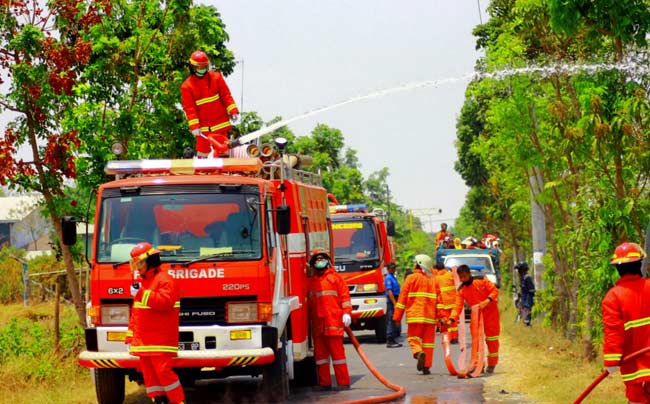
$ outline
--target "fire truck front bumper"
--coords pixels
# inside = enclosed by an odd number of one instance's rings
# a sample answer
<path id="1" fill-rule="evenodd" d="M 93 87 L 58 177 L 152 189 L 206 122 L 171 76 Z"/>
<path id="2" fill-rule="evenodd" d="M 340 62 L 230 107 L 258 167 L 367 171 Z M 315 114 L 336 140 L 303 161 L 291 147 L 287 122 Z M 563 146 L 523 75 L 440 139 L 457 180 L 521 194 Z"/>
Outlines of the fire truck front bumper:
<path id="1" fill-rule="evenodd" d="M 234 366 L 240 366 L 265 365 L 274 361 L 274 353 L 272 349 L 268 348 L 211 352 L 212 351 L 179 351 L 178 356 L 173 359 L 172 367 L 177 368 L 201 368 L 208 367 L 218 369 Z M 78 361 L 80 365 L 90 368 L 133 368 L 140 370 L 139 358 L 126 352 L 100 352 L 82 351 L 79 356 Z"/>
<path id="2" fill-rule="evenodd" d="M 236 367 L 265 365 L 273 362 L 275 355 L 273 347 L 277 346 L 277 328 L 258 325 L 216 326 L 181 326 L 179 332 L 179 346 L 178 355 L 173 358 L 172 366 L 176 368 L 212 368 L 218 370 L 230 367 Z M 86 329 L 86 341 L 88 349 L 80 353 L 78 360 L 80 365 L 90 368 L 135 368 L 140 370 L 139 358 L 129 353 L 123 337 L 126 333 L 126 327 L 100 327 Z"/>
<path id="3" fill-rule="evenodd" d="M 355 322 L 359 320 L 363 321 L 365 319 L 381 317 L 386 314 L 386 304 L 387 300 L 384 295 L 375 295 L 373 296 L 351 296 L 351 301 L 353 309 L 352 314 L 352 318 Z"/>

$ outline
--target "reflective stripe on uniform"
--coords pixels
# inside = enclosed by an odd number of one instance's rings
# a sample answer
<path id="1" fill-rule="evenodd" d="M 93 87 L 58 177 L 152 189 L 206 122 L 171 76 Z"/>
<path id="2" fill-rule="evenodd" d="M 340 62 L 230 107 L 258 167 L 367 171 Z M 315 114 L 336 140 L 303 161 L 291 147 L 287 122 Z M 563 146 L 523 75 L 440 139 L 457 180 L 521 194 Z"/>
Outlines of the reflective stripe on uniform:
<path id="1" fill-rule="evenodd" d="M 646 377 L 650 376 L 650 369 L 641 369 L 633 373 L 623 374 L 621 374 L 621 375 L 624 382 L 635 380 L 642 377 Z"/>
<path id="2" fill-rule="evenodd" d="M 219 95 L 218 94 L 213 96 L 204 98 L 202 99 L 196 100 L 196 105 L 202 105 L 207 103 L 216 101 L 219 99 Z"/>
<path id="3" fill-rule="evenodd" d="M 646 325 L 650 325 L 650 317 L 646 317 L 641 319 L 629 321 L 624 324 L 624 330 L 629 330 L 627 329 L 639 327 Z"/>

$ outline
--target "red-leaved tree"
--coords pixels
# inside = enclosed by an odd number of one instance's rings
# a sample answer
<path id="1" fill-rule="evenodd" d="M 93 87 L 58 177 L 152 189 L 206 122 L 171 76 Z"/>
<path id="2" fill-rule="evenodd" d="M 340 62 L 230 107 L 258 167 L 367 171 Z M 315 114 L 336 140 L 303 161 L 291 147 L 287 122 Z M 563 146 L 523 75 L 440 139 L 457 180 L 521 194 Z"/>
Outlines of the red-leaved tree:
<path id="1" fill-rule="evenodd" d="M 43 208 L 53 225 L 58 239 L 63 239 L 59 217 L 72 209 L 71 202 L 64 193 L 66 180 L 76 178 L 73 152 L 79 145 L 76 131 L 62 132 L 59 123 L 64 113 L 74 102 L 73 88 L 84 66 L 90 61 L 91 43 L 84 41 L 82 34 L 101 21 L 102 17 L 111 13 L 110 0 L 50 0 L 46 5 L 36 0 L 26 1 L 0 0 L 0 113 L 12 117 L 0 139 L 0 183 L 13 189 L 42 194 Z M 70 293 L 81 323 L 85 325 L 85 310 L 74 268 L 73 257 L 69 248 L 59 242 L 66 270 Z M 29 158 L 20 158 L 17 151 L 23 148 L 29 150 Z"/>

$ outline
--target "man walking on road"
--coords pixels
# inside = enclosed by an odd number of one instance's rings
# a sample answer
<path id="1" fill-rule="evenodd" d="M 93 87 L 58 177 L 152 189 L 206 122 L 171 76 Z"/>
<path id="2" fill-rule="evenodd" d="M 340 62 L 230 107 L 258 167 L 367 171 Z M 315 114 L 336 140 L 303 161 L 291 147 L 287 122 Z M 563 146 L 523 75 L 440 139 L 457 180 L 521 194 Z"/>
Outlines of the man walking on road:
<path id="1" fill-rule="evenodd" d="M 493 373 L 498 362 L 499 356 L 500 316 L 497 304 L 498 290 L 494 284 L 486 278 L 473 278 L 470 268 L 466 265 L 460 265 L 457 270 L 458 277 L 461 282 L 458 292 L 459 294 L 456 301 L 456 305 L 451 314 L 451 321 L 458 319 L 460 314 L 464 312 L 464 301 L 470 306 L 478 305 L 483 314 L 485 338 L 488 350 L 487 373 Z"/>
<path id="2" fill-rule="evenodd" d="M 412 274 L 407 277 L 402 287 L 392 320 L 399 326 L 402 316 L 406 311 L 407 337 L 413 356 L 417 361 L 416 369 L 426 375 L 430 374 L 434 350 L 435 329 L 437 321 L 436 314 L 436 306 L 438 302 L 438 295 L 439 289 L 435 280 L 431 275 L 432 265 L 432 259 L 428 255 L 420 254 L 415 256 L 415 267 Z"/>
<path id="3" fill-rule="evenodd" d="M 650 353 L 646 353 L 631 360 L 621 363 L 621 359 L 637 351 L 647 347 L 650 340 L 650 280 L 642 277 L 641 266 L 645 253 L 638 244 L 625 242 L 616 247 L 610 263 L 615 266 L 621 278 L 606 294 L 602 302 L 602 317 L 604 329 L 604 338 L 603 351 L 604 365 L 610 374 L 620 372 L 626 388 L 626 396 L 630 403 L 650 403 Z"/>
<path id="4" fill-rule="evenodd" d="M 438 326 L 441 332 L 447 332 L 449 339 L 452 344 L 458 343 L 458 327 L 457 318 L 452 321 L 449 321 L 453 309 L 456 303 L 458 293 L 454 283 L 453 273 L 445 267 L 443 263 L 437 262 L 434 267 L 433 273 L 439 286 L 440 290 L 439 302 L 437 308 Z"/>
<path id="5" fill-rule="evenodd" d="M 394 313 L 395 305 L 396 304 L 400 294 L 400 285 L 395 275 L 396 269 L 396 265 L 394 262 L 390 262 L 387 266 L 387 272 L 385 275 L 385 285 L 387 300 L 387 311 L 386 318 L 388 319 L 387 324 L 387 348 L 393 348 L 402 347 L 403 345 L 396 340 L 401 335 L 399 324 L 395 324 L 392 319 Z"/>

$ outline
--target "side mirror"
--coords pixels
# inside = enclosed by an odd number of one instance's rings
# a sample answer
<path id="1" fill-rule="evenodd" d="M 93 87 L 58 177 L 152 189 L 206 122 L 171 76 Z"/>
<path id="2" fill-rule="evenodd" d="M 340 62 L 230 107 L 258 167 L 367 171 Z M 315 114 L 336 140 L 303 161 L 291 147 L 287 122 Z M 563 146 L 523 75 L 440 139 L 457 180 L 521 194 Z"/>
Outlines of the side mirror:
<path id="1" fill-rule="evenodd" d="M 291 222 L 290 209 L 289 205 L 280 205 L 276 210 L 276 227 L 278 234 L 285 235 L 290 233 Z"/>
<path id="2" fill-rule="evenodd" d="M 61 216 L 62 237 L 62 241 L 64 245 L 70 246 L 75 244 L 77 240 L 76 222 L 76 218 L 72 216 Z"/>
<path id="3" fill-rule="evenodd" d="M 390 220 L 387 223 L 387 235 L 392 237 L 393 236 L 396 234 L 394 221 Z"/>

